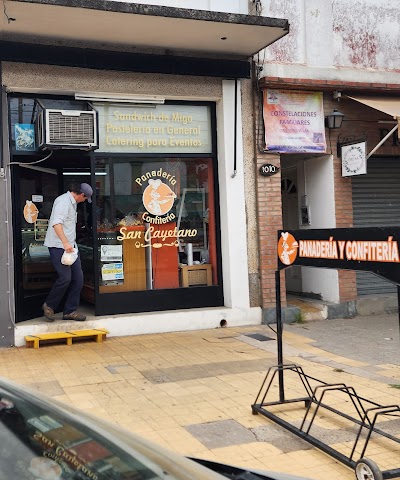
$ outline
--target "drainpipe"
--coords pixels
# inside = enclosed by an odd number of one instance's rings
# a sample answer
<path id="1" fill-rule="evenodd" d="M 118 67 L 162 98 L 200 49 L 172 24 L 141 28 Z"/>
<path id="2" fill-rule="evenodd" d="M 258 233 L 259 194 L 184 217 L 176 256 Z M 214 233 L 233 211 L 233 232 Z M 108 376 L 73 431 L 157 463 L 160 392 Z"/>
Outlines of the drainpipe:
<path id="1" fill-rule="evenodd" d="M 262 309 L 263 307 L 262 282 L 261 268 L 262 266 L 261 251 L 260 231 L 259 222 L 259 207 L 258 184 L 258 170 L 257 166 L 258 140 L 257 118 L 259 97 L 255 95 L 258 90 L 256 70 L 256 65 L 253 58 L 252 60 L 251 66 L 252 88 L 252 95 L 253 129 L 253 158 L 255 173 L 255 181 L 256 185 L 255 192 L 255 202 L 257 219 L 256 226 L 258 253 L 259 288 L 259 303 Z"/>
<path id="2" fill-rule="evenodd" d="M 238 105 L 237 101 L 238 93 L 238 80 L 239 79 L 235 78 L 234 102 L 234 164 L 233 173 L 230 178 L 235 178 L 237 174 L 237 109 Z"/>
<path id="3" fill-rule="evenodd" d="M 3 147 L 4 149 L 3 128 L 3 110 L 5 93 L 4 91 L 4 87 L 2 83 L 2 62 L 0 62 L 0 89 L 1 87 L 0 94 L 0 178 L 4 178 L 5 174 L 4 165 L 4 154 Z"/>

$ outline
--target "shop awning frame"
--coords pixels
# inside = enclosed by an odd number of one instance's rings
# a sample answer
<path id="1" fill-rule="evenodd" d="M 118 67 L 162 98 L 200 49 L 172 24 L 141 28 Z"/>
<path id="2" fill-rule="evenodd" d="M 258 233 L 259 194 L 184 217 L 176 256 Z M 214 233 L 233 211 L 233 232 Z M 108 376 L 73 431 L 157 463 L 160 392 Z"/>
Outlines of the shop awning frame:
<path id="1" fill-rule="evenodd" d="M 394 120 L 397 120 L 397 123 L 392 129 L 370 152 L 367 156 L 366 159 L 370 158 L 387 139 L 397 130 L 398 132 L 398 136 L 400 139 L 400 97 L 389 97 L 367 96 L 355 96 L 345 95 L 349 98 L 353 100 L 375 109 L 393 117 Z"/>
<path id="2" fill-rule="evenodd" d="M 242 60 L 207 58 L 196 58 L 184 56 L 147 54 L 63 46 L 43 45 L 28 43 L 0 41 L 0 61 L 45 65 L 51 65 L 82 68 L 89 69 L 161 74 L 203 76 L 229 78 L 251 78 L 251 65 L 249 60 Z"/>
<path id="3" fill-rule="evenodd" d="M 92 48 L 96 48 L 95 44 L 101 44 L 101 48 L 107 50 L 114 46 L 133 47 L 137 53 L 141 49 L 158 49 L 164 52 L 190 52 L 194 55 L 218 55 L 224 58 L 248 58 L 289 33 L 289 24 L 287 19 L 190 9 L 105 0 L 7 0 L 4 4 L 4 14 L 0 16 L 0 40 L 19 41 L 40 39 L 45 43 L 54 45 L 57 41 L 77 41 L 84 42 Z"/>

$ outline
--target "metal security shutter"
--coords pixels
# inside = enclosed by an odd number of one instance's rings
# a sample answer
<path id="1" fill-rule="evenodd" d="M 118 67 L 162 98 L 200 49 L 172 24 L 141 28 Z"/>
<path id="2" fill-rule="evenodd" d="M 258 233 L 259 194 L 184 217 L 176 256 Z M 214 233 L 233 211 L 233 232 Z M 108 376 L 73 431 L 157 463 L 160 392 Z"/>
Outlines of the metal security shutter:
<path id="1" fill-rule="evenodd" d="M 377 157 L 371 157 L 367 162 L 367 174 L 352 177 L 352 194 L 354 227 L 396 226 L 400 224 L 400 157 L 381 158 Z M 393 293 L 397 292 L 397 286 L 373 274 L 366 272 L 357 272 L 357 289 L 358 295 L 368 295 Z"/>

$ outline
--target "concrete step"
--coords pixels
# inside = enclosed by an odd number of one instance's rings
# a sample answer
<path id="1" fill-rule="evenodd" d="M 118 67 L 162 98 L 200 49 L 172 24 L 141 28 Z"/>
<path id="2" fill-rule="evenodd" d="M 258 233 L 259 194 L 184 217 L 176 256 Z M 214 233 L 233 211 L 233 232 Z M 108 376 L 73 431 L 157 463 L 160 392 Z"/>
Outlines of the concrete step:
<path id="1" fill-rule="evenodd" d="M 356 301 L 356 306 L 357 314 L 363 316 L 385 314 L 390 314 L 398 312 L 398 298 L 397 294 L 377 294 L 373 295 L 359 296 Z"/>
<path id="2" fill-rule="evenodd" d="M 398 305 L 398 299 L 397 294 L 379 294 L 364 296 L 359 296 L 354 302 L 345 302 L 336 304 L 332 303 L 289 294 L 287 297 L 288 306 L 299 308 L 301 313 L 299 317 L 304 321 L 339 318 L 351 318 L 358 315 L 363 316 L 391 314 L 399 312 Z"/>
<path id="3" fill-rule="evenodd" d="M 287 300 L 288 306 L 296 307 L 300 309 L 300 313 L 298 316 L 298 322 L 304 321 L 306 322 L 311 321 L 322 320 L 327 319 L 328 314 L 328 310 L 327 305 L 322 302 L 312 299 L 307 298 L 288 295 Z"/>

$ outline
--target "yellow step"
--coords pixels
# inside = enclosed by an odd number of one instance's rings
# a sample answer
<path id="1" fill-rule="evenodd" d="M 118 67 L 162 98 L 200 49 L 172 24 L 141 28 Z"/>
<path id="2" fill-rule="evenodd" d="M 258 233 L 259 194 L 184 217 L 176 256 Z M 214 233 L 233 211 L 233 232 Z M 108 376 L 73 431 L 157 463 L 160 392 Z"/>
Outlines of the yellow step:
<path id="1" fill-rule="evenodd" d="M 73 334 L 65 332 L 52 332 L 54 333 L 40 334 L 25 336 L 25 338 L 28 347 L 34 346 L 32 347 L 36 349 L 40 347 L 39 346 L 40 341 L 45 340 L 66 340 L 67 345 L 71 345 L 72 343 Z"/>
<path id="2" fill-rule="evenodd" d="M 70 333 L 76 337 L 95 337 L 97 343 L 101 343 L 106 337 L 106 334 L 109 333 L 106 329 L 81 329 L 77 330 L 70 330 L 66 333 Z"/>
<path id="3" fill-rule="evenodd" d="M 53 340 L 66 340 L 66 345 L 72 345 L 72 339 L 75 338 L 94 337 L 97 343 L 101 343 L 106 337 L 109 332 L 105 329 L 99 328 L 101 329 L 87 329 L 73 330 L 66 332 L 57 332 L 41 334 L 31 335 L 25 336 L 27 347 L 32 347 L 38 349 L 40 345 L 40 341 Z"/>

